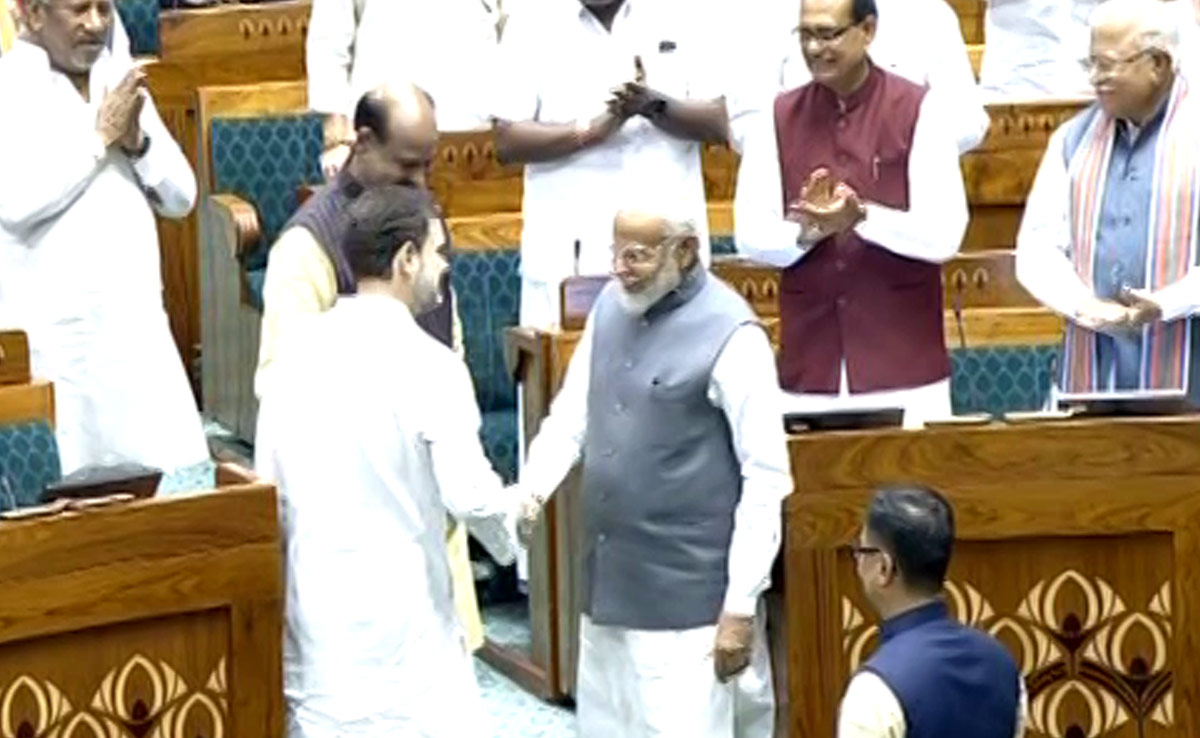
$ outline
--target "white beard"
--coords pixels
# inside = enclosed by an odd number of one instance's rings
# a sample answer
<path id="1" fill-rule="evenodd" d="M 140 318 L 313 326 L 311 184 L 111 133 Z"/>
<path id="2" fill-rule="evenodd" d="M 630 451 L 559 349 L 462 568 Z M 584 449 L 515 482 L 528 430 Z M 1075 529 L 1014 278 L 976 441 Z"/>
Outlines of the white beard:
<path id="1" fill-rule="evenodd" d="M 635 317 L 643 315 L 652 307 L 670 292 L 678 287 L 682 280 L 682 273 L 677 262 L 673 258 L 668 258 L 662 269 L 656 274 L 652 283 L 644 289 L 638 292 L 629 292 L 622 285 L 617 292 L 618 302 L 623 310 L 629 315 Z"/>

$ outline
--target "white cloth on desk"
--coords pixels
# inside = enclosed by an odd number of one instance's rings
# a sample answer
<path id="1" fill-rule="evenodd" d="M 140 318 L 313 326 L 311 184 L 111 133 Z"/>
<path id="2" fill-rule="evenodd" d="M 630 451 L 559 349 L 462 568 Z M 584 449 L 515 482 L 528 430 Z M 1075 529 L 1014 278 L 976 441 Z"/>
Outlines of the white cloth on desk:
<path id="1" fill-rule="evenodd" d="M 957 17 L 945 0 L 876 0 L 878 19 L 876 35 L 869 48 L 870 59 L 880 68 L 935 91 L 946 104 L 944 113 L 948 120 L 942 124 L 944 132 L 954 138 L 961 153 L 972 149 L 982 141 L 990 123 L 970 62 Z M 756 71 L 747 66 L 737 91 L 731 94 L 730 113 L 740 145 L 745 134 L 741 121 L 758 110 L 773 115 L 773 102 L 776 94 L 799 87 L 811 81 L 811 74 L 804 59 L 796 31 L 800 16 L 799 0 L 758 0 L 757 20 L 743 31 L 747 58 L 759 57 Z M 767 80 L 765 85 L 756 82 L 753 77 L 761 74 Z"/>
<path id="2" fill-rule="evenodd" d="M 450 350 L 422 331 L 403 304 L 387 297 L 360 295 L 340 299 L 329 311 L 313 318 L 304 335 L 286 337 L 260 408 L 256 465 L 260 475 L 279 484 L 287 556 L 286 633 L 284 659 L 290 738 L 331 738 L 390 735 L 437 736 L 485 736 L 484 715 L 461 627 L 455 612 L 445 540 L 447 513 L 465 521 L 502 564 L 511 561 L 515 545 L 513 527 L 517 501 L 492 470 L 477 437 L 480 418 L 467 368 Z"/>
<path id="3" fill-rule="evenodd" d="M 855 674 L 848 686 L 839 708 L 837 738 L 905 738 L 907 730 L 903 708 L 892 689 L 875 673 L 863 670 Z M 1026 690 L 1023 679 L 1019 683 L 1020 696 L 1014 738 L 1020 738 L 1024 735 L 1028 707 Z"/>
<path id="4" fill-rule="evenodd" d="M 1043 305 L 1070 319 L 1093 297 L 1093 292 L 1078 274 L 1068 254 L 1071 241 L 1069 215 L 1070 180 L 1063 154 L 1068 123 L 1064 124 L 1051 136 L 1026 204 L 1016 244 L 1016 276 L 1023 287 Z M 1184 278 L 1156 292 L 1155 297 L 1163 311 L 1162 320 L 1166 322 L 1200 313 L 1200 269 L 1190 269 Z"/>
<path id="5" fill-rule="evenodd" d="M 477 0 L 314 0 L 306 44 L 306 61 L 310 107 L 318 112 L 343 114 L 352 119 L 360 95 L 382 84 L 413 82 L 428 92 L 435 100 L 440 130 L 468 130 L 488 125 L 486 97 L 480 93 L 494 82 L 497 39 L 494 14 L 489 12 L 489 5 Z"/>
<path id="6" fill-rule="evenodd" d="M 580 2 L 542 2 L 537 12 L 514 12 L 500 45 L 505 81 L 499 85 L 493 113 L 506 120 L 569 124 L 603 114 L 611 89 L 635 78 L 635 55 L 643 60 L 647 86 L 679 99 L 716 99 L 723 93 L 720 46 L 712 40 L 715 31 L 699 21 L 707 17 L 694 6 L 709 0 L 625 0 L 608 32 Z M 655 202 L 681 202 L 701 233 L 701 259 L 708 261 L 707 211 L 701 165 L 701 143 L 674 138 L 642 118 L 633 118 L 605 142 L 558 161 L 526 164 L 523 202 L 522 273 L 528 279 L 545 283 L 557 291 L 559 282 L 574 273 L 574 242 L 580 241 L 579 274 L 609 274 L 614 214 L 624 206 L 637 206 L 653 212 Z M 550 325 L 534 323 L 522 316 L 522 324 L 545 328 Z"/>
<path id="7" fill-rule="evenodd" d="M 162 122 L 148 93 L 139 121 L 150 142 L 148 152 L 134 163 L 116 148 L 106 149 L 95 129 L 98 108 L 106 90 L 117 86 L 133 63 L 128 55 L 104 50 L 89 73 L 89 101 L 85 101 L 66 76 L 52 69 L 44 49 L 20 40 L 0 62 L 0 97 L 6 104 L 0 119 L 0 140 L 7 142 L 0 174 L 0 326 L 24 329 L 29 335 L 33 373 L 55 383 L 57 440 L 64 474 L 89 464 L 134 461 L 169 471 L 197 464 L 209 457 L 197 410 L 164 312 L 158 231 L 153 211 L 169 217 L 184 217 L 195 203 L 196 183 L 190 165 Z"/>
<path id="8" fill-rule="evenodd" d="M 774 692 L 760 596 L 769 585 L 770 572 L 781 542 L 781 503 L 793 487 L 779 418 L 777 381 L 773 352 L 761 328 L 749 325 L 736 330 L 716 360 L 708 392 L 710 401 L 725 412 L 742 471 L 743 485 L 730 546 L 725 612 L 738 615 L 756 615 L 754 647 L 750 666 L 732 684 L 732 732 L 715 734 L 743 738 L 770 738 L 774 725 Z M 599 632 L 585 621 L 583 632 L 604 633 L 598 643 L 623 644 L 617 652 L 604 656 L 586 657 L 587 640 L 581 646 L 578 698 L 581 735 L 643 735 L 637 732 L 603 732 L 611 726 L 607 719 L 620 719 L 625 725 L 660 722 L 659 708 L 644 703 L 624 704 L 615 716 L 603 717 L 626 692 L 627 668 L 662 661 L 660 668 L 679 681 L 680 698 L 662 706 L 661 720 L 676 719 L 671 732 L 645 735 L 714 735 L 690 731 L 698 715 L 722 714 L 724 694 L 714 675 L 710 657 L 715 628 L 650 634 L 612 627 Z M 532 443 L 520 484 L 525 491 L 544 496 L 552 493 L 579 458 L 587 430 L 587 398 L 591 369 L 592 325 L 589 321 L 570 361 L 564 383 Z M 692 661 L 675 666 L 673 652 Z M 648 650 L 633 653 L 629 646 L 643 643 Z M 697 701 L 701 692 L 712 697 L 712 704 Z"/>

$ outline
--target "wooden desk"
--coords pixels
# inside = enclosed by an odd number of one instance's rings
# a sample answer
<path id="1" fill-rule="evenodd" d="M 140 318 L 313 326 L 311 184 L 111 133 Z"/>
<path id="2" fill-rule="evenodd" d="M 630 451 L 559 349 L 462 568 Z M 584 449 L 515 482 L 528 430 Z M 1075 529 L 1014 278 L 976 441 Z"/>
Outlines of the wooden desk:
<path id="1" fill-rule="evenodd" d="M 282 555 L 273 486 L 243 482 L 211 494 L 161 499 L 38 520 L 0 524 L 0 732 L 16 736 L 223 736 L 281 738 L 283 734 L 282 677 Z"/>
<path id="2" fill-rule="evenodd" d="M 878 633 L 871 610 L 861 594 L 851 557 L 837 548 L 854 540 L 873 489 L 882 484 L 911 481 L 932 485 L 948 496 L 955 508 L 958 540 L 949 574 L 948 599 L 961 620 L 994 634 L 1012 650 L 1024 673 L 1030 700 L 1029 736 L 1177 736 L 1187 738 L 1200 734 L 1200 646 L 1195 625 L 1200 605 L 1200 416 L 1157 419 L 1099 420 L 1044 424 L 793 436 L 789 445 L 797 490 L 785 504 L 789 736 L 832 736 L 838 703 L 849 675 L 871 653 Z"/>

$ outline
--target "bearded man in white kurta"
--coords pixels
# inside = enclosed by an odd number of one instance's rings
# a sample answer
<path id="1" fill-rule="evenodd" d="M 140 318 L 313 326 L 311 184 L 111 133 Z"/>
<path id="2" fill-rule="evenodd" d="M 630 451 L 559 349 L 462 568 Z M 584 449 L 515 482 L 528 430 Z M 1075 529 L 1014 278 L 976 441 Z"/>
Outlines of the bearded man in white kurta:
<path id="1" fill-rule="evenodd" d="M 4 100 L 0 137 L 6 144 L 0 176 L 0 325 L 28 332 L 34 373 L 55 383 L 57 436 L 64 474 L 86 465 L 133 461 L 171 471 L 205 461 L 208 453 L 197 411 L 172 340 L 162 300 L 159 247 L 154 213 L 183 218 L 193 206 L 197 186 L 189 164 L 159 118 L 140 71 L 125 52 L 113 54 L 107 43 L 115 14 L 111 0 L 75 4 L 30 0 L 25 8 L 26 33 L 0 61 L 0 99 Z"/>
<path id="2" fill-rule="evenodd" d="M 311 320 L 303 333 L 288 332 L 263 394 L 256 437 L 258 473 L 279 483 L 287 550 L 286 638 L 284 656 L 289 738 L 428 738 L 489 736 L 464 634 L 456 615 L 445 539 L 447 513 L 466 522 L 476 536 L 502 564 L 512 561 L 515 546 L 511 527 L 518 505 L 488 463 L 477 436 L 481 420 L 466 366 L 451 350 L 423 331 L 412 317 L 438 304 L 440 280 L 447 268 L 444 231 L 430 227 L 437 221 L 428 193 L 413 187 L 391 185 L 366 190 L 347 207 L 350 227 L 342 245 L 357 282 L 357 290 Z"/>
<path id="3" fill-rule="evenodd" d="M 624 210 L 614 220 L 612 258 L 615 277 L 598 298 L 571 361 L 563 385 L 530 448 L 520 485 L 535 499 L 549 497 L 576 461 L 582 458 L 582 563 L 580 649 L 576 696 L 581 738 L 720 738 L 769 735 L 774 718 L 772 694 L 756 700 L 737 683 L 744 672 L 755 676 L 755 685 L 772 685 L 759 598 L 767 586 L 781 536 L 781 502 L 792 486 L 779 408 L 779 392 L 771 344 L 745 301 L 700 264 L 698 228 L 692 223 Z"/>

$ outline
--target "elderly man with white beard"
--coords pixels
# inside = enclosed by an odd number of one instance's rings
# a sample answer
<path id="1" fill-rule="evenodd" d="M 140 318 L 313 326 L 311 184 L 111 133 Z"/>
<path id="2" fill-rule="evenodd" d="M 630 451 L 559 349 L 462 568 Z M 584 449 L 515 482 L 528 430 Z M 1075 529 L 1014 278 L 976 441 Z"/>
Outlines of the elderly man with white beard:
<path id="1" fill-rule="evenodd" d="M 769 666 L 758 601 L 767 584 L 781 538 L 781 502 L 792 488 L 782 424 L 774 356 L 766 334 L 741 296 L 705 270 L 698 257 L 699 241 L 694 223 L 623 210 L 614 218 L 613 281 L 600 293 L 570 364 L 564 384 L 529 451 L 521 482 L 523 492 L 543 502 L 582 456 L 584 545 L 577 711 L 581 738 L 730 738 L 737 722 L 734 678 L 744 670 L 760 673 Z"/>

